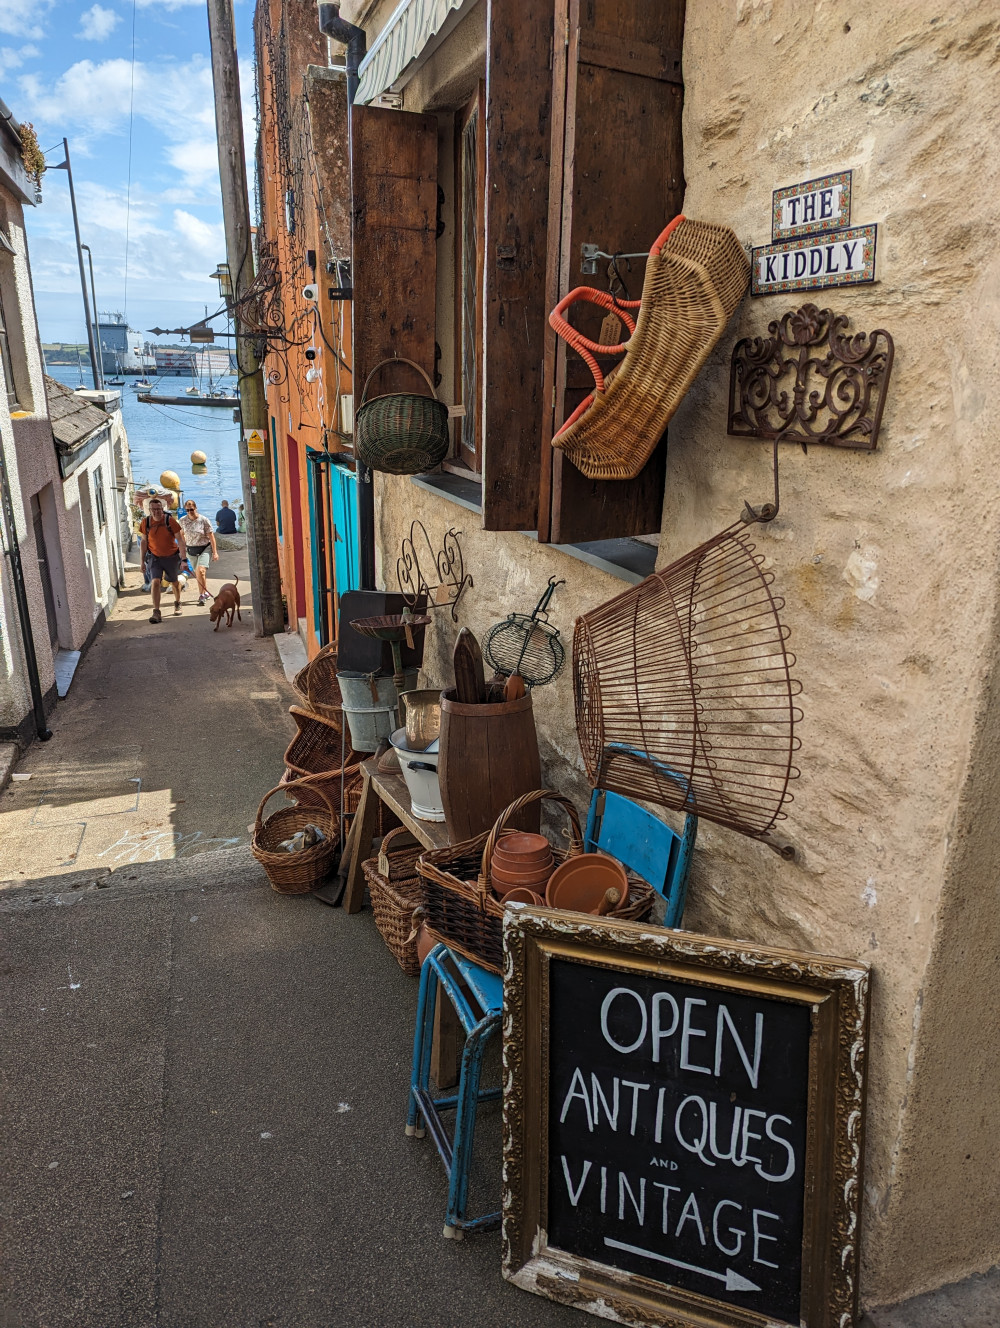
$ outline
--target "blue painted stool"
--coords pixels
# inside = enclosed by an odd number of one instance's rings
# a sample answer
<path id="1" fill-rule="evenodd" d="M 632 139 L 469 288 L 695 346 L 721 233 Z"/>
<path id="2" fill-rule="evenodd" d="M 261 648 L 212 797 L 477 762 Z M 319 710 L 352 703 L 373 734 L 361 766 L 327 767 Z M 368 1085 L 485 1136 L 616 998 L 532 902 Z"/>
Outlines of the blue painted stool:
<path id="1" fill-rule="evenodd" d="M 501 1088 L 480 1089 L 483 1056 L 490 1039 L 500 1028 L 503 994 L 502 978 L 483 969 L 440 943 L 425 958 L 421 969 L 408 1119 L 406 1135 L 423 1138 L 425 1121 L 450 1179 L 444 1233 L 445 1238 L 461 1239 L 466 1229 L 485 1229 L 498 1225 L 501 1215 L 499 1211 L 469 1220 L 466 1214 L 469 1179 L 478 1103 L 500 1099 Z M 434 1099 L 428 1089 L 435 1014 L 439 987 L 451 1001 L 466 1036 L 457 1093 Z M 454 1140 L 449 1137 L 440 1112 L 456 1110 Z M 459 980 L 463 981 L 479 1009 L 471 1005 Z"/>
<path id="2" fill-rule="evenodd" d="M 480 1089 L 483 1056 L 490 1038 L 500 1027 L 503 1008 L 502 979 L 439 943 L 422 964 L 417 1011 L 413 1062 L 406 1135 L 424 1138 L 426 1122 L 450 1179 L 444 1237 L 461 1240 L 465 1230 L 486 1229 L 500 1224 L 500 1211 L 469 1219 L 465 1214 L 478 1103 L 499 1099 L 502 1089 Z M 690 862 L 697 833 L 697 817 L 688 812 L 680 837 L 669 825 L 625 797 L 599 787 L 594 789 L 588 812 L 584 850 L 607 852 L 647 881 L 666 901 L 664 926 L 679 926 L 685 903 Z M 451 1001 L 466 1035 L 457 1093 L 434 1099 L 428 1089 L 435 1013 L 439 987 Z M 441 1111 L 456 1111 L 454 1139 L 450 1139 L 440 1115 Z M 609 747 L 607 755 L 623 754 L 642 759 L 638 753 Z M 663 772 L 680 784 L 678 776 L 662 767 Z M 473 997 L 477 1010 L 469 1001 L 462 983 Z"/>

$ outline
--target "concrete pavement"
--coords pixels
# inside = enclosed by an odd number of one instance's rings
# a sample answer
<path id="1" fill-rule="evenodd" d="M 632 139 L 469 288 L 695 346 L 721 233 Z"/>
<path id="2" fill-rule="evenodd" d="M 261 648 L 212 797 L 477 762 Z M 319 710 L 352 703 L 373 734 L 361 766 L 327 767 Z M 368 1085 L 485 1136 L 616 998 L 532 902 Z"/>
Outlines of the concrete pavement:
<path id="1" fill-rule="evenodd" d="M 295 728 L 286 709 L 296 698 L 285 680 L 272 640 L 254 638 L 246 549 L 229 549 L 209 568 L 210 589 L 238 575 L 243 619 L 214 633 L 206 607 L 198 608 L 192 581 L 184 594 L 181 616 L 172 615 L 172 596 L 165 592 L 163 624 L 150 625 L 151 596 L 142 593 L 138 568 L 128 569 L 126 586 L 107 625 L 79 665 L 69 694 L 51 715 L 52 741 L 33 744 L 16 768 L 32 779 L 9 784 L 0 797 L 0 878 L 26 879 L 88 867 L 116 866 L 179 857 L 248 843 L 247 827 L 263 794 L 281 777 L 283 752 Z"/>
<path id="2" fill-rule="evenodd" d="M 101 873 L 73 873 L 0 893 L 6 1047 L 2 1060 L 6 1160 L 0 1185 L 6 1227 L 0 1245 L 0 1325 L 17 1328 L 328 1328 L 333 1324 L 505 1328 L 512 1324 L 580 1325 L 579 1314 L 512 1289 L 499 1276 L 499 1233 L 443 1241 L 444 1175 L 432 1143 L 403 1137 L 417 982 L 402 975 L 366 914 L 350 917 L 311 898 L 276 896 L 245 848 Z M 496 1203 L 499 1184 L 495 1115 L 488 1121 L 480 1201 Z"/>

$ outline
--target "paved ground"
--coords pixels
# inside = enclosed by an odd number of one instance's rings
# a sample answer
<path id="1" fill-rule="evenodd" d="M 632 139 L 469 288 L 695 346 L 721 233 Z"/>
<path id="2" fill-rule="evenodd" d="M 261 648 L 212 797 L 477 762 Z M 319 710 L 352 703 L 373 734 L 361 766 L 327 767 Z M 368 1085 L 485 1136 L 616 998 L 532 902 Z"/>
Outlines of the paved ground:
<path id="1" fill-rule="evenodd" d="M 54 736 L 47 744 L 33 743 L 17 770 L 31 773 L 31 781 L 11 783 L 0 797 L 0 877 L 27 878 L 89 867 L 113 866 L 178 857 L 249 842 L 247 829 L 261 797 L 280 777 L 283 753 L 294 727 L 286 709 L 295 696 L 288 687 L 271 640 L 254 638 L 246 551 L 220 551 L 220 560 L 210 567 L 210 589 L 239 575 L 243 620 L 213 632 L 206 608 L 197 608 L 195 591 L 185 591 L 182 615 L 174 617 L 166 594 L 163 624 L 150 625 L 150 597 L 141 593 L 141 576 L 133 569 L 111 619 L 80 664 L 67 698 L 56 707 L 50 721 Z"/>
<path id="2" fill-rule="evenodd" d="M 490 1232 L 457 1244 L 441 1239 L 445 1180 L 432 1143 L 403 1137 L 416 983 L 402 974 L 380 940 L 368 912 L 350 917 L 311 898 L 275 896 L 244 848 L 102 874 L 78 873 L 0 893 L 6 1044 L 2 1064 L 5 1155 L 0 1191 L 5 1227 L 0 1244 L 0 1325 L 11 1328 L 324 1328 L 335 1324 L 499 1328 L 514 1324 L 581 1325 L 580 1315 L 514 1290 L 499 1278 L 499 1234 Z M 483 1201 L 496 1200 L 499 1184 L 494 1133 Z"/>

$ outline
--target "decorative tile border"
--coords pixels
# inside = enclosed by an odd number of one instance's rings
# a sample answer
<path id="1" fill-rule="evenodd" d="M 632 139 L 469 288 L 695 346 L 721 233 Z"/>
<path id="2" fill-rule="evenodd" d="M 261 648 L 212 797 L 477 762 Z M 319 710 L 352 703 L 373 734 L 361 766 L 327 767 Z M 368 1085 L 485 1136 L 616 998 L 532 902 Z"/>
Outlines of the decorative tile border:
<path id="1" fill-rule="evenodd" d="M 849 227 L 851 220 L 852 190 L 852 171 L 845 171 L 779 189 L 773 192 L 772 213 L 772 242 Z"/>
<path id="2" fill-rule="evenodd" d="M 875 282 L 877 226 L 872 224 L 809 237 L 801 237 L 753 249 L 751 270 L 751 296 L 759 296 Z"/>

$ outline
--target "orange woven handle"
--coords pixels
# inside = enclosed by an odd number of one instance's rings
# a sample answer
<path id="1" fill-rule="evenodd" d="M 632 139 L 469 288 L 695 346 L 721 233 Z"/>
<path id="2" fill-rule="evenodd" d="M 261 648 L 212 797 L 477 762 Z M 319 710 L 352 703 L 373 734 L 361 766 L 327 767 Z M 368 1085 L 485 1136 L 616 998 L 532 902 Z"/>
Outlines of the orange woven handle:
<path id="1" fill-rule="evenodd" d="M 325 804 L 331 817 L 336 818 L 338 814 L 319 782 L 329 777 L 325 772 L 319 775 L 305 776 L 277 786 L 265 794 L 258 807 L 255 823 L 255 836 L 263 829 L 263 812 L 267 801 L 277 792 L 289 793 L 294 791 L 295 787 L 301 784 L 317 783 L 317 791 Z"/>
<path id="2" fill-rule="evenodd" d="M 573 832 L 570 841 L 570 854 L 582 851 L 583 841 L 579 819 L 576 809 L 570 800 L 553 790 L 543 789 L 524 794 L 509 805 L 496 821 L 487 838 L 483 852 L 480 884 L 489 881 L 493 853 L 502 832 L 506 827 L 509 820 L 525 807 L 539 801 L 547 799 L 557 802 L 565 808 L 569 816 Z"/>
<path id="3" fill-rule="evenodd" d="M 611 293 L 585 286 L 574 289 L 563 298 L 549 316 L 549 323 L 567 343 L 580 354 L 591 369 L 598 391 L 604 391 L 604 378 L 594 354 L 612 355 L 624 353 L 628 342 L 610 346 L 601 345 L 590 340 L 570 325 L 563 315 L 572 304 L 579 300 L 584 300 L 616 313 L 628 327 L 630 334 L 635 333 L 635 321 L 623 311 L 625 307 L 639 308 L 641 301 L 622 301 L 615 298 Z"/>

